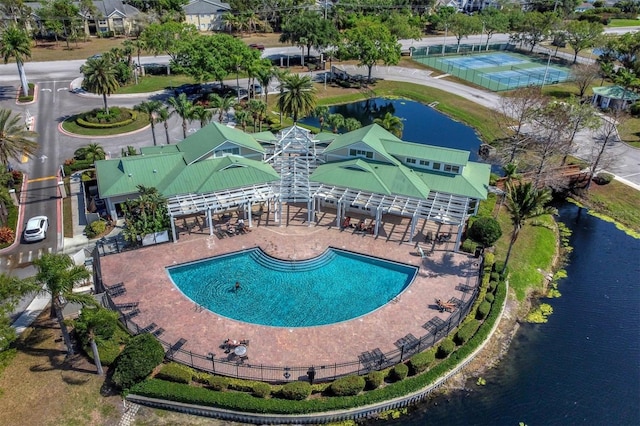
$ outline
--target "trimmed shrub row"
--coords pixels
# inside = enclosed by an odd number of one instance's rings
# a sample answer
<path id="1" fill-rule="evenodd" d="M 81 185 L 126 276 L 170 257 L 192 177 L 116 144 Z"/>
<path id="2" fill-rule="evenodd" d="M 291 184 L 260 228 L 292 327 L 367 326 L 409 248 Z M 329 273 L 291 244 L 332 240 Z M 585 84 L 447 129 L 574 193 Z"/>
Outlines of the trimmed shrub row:
<path id="1" fill-rule="evenodd" d="M 87 128 L 99 129 L 103 129 L 123 127 L 132 123 L 136 121 L 137 117 L 137 113 L 134 111 L 130 111 L 130 118 L 121 121 L 109 123 L 96 123 L 85 120 L 84 118 L 80 116 L 76 117 L 75 121 L 79 126 Z"/>
<path id="2" fill-rule="evenodd" d="M 183 383 L 187 384 L 191 382 L 194 375 L 194 371 L 190 368 L 186 366 L 176 363 L 172 362 L 164 365 L 161 369 L 156 375 L 156 378 L 173 382 L 179 383 Z"/>
<path id="3" fill-rule="evenodd" d="M 330 389 L 333 394 L 337 396 L 347 396 L 356 395 L 363 391 L 365 387 L 366 382 L 364 378 L 360 376 L 354 375 L 349 375 L 336 380 L 331 384 Z"/>

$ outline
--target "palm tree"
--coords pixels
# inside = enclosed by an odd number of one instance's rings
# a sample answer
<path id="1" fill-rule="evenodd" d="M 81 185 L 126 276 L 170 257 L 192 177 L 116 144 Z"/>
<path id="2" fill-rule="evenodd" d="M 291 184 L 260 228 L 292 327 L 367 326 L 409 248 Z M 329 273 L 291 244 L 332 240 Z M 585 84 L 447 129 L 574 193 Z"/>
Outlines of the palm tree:
<path id="1" fill-rule="evenodd" d="M 12 25 L 2 32 L 2 37 L 0 37 L 0 51 L 6 65 L 10 58 L 15 58 L 18 69 L 18 74 L 20 77 L 20 84 L 22 84 L 22 96 L 29 96 L 29 82 L 27 79 L 27 75 L 24 70 L 24 60 L 31 58 L 31 41 L 25 32 L 15 25 Z"/>
<path id="2" fill-rule="evenodd" d="M 168 100 L 169 105 L 173 108 L 171 115 L 176 114 L 182 119 L 183 138 L 187 138 L 187 121 L 192 116 L 192 112 L 194 107 L 192 102 L 188 99 L 186 93 L 181 93 L 176 97 L 170 97 Z"/>
<path id="3" fill-rule="evenodd" d="M 89 91 L 103 96 L 104 109 L 107 114 L 109 113 L 107 101 L 107 97 L 117 90 L 119 86 L 116 76 L 114 64 L 110 58 L 110 55 L 105 55 L 99 58 L 91 58 L 81 67 L 81 71 L 84 75 L 83 86 Z"/>
<path id="4" fill-rule="evenodd" d="M 255 77 L 263 89 L 263 93 L 265 96 L 265 102 L 268 106 L 268 87 L 272 79 L 275 75 L 274 68 L 272 67 L 261 67 L 256 73 Z"/>
<path id="5" fill-rule="evenodd" d="M 151 126 L 154 147 L 157 145 L 155 130 L 156 117 L 155 116 L 163 106 L 162 102 L 157 100 L 150 101 L 145 101 L 135 106 L 134 110 L 148 114 L 150 126 Z"/>
<path id="6" fill-rule="evenodd" d="M 91 161 L 91 163 L 95 163 L 95 161 L 102 160 L 106 159 L 106 154 L 103 147 L 96 143 L 92 143 L 88 145 L 80 148 L 79 148 L 74 152 L 74 156 L 78 159 Z"/>
<path id="7" fill-rule="evenodd" d="M 19 162 L 23 155 L 32 156 L 35 154 L 38 148 L 38 143 L 30 139 L 36 137 L 37 133 L 30 131 L 26 129 L 22 117 L 18 114 L 12 116 L 12 111 L 8 109 L 0 109 L 0 164 L 6 168 L 9 164 L 9 159 L 14 159 Z"/>
<path id="8" fill-rule="evenodd" d="M 157 112 L 157 116 L 156 120 L 159 122 L 162 122 L 165 130 L 166 142 L 168 144 L 170 144 L 169 128 L 168 123 L 168 118 L 169 120 L 171 114 L 170 113 L 168 108 L 164 106 Z"/>
<path id="9" fill-rule="evenodd" d="M 262 118 L 266 113 L 267 108 L 265 103 L 259 100 L 253 99 L 248 102 L 248 111 L 252 114 L 254 121 L 254 132 L 257 127 L 257 123 L 259 123 L 260 129 L 259 131 L 262 131 Z"/>
<path id="10" fill-rule="evenodd" d="M 201 105 L 196 105 L 193 109 L 192 114 L 192 118 L 200 121 L 200 127 L 202 128 L 210 122 L 213 116 L 213 111 Z"/>
<path id="11" fill-rule="evenodd" d="M 358 120 L 352 117 L 348 117 L 350 118 L 346 118 L 344 122 L 344 126 L 346 131 L 349 132 L 356 130 L 362 127 L 362 123 Z"/>
<path id="12" fill-rule="evenodd" d="M 291 75 L 289 71 L 286 69 L 273 68 L 274 76 L 278 81 L 278 85 L 280 93 L 280 97 L 279 99 L 283 97 L 284 91 L 284 81 Z M 280 124 L 282 124 L 282 109 L 280 109 Z M 279 106 L 279 102 L 278 100 L 278 104 Z"/>
<path id="13" fill-rule="evenodd" d="M 22 87 L 23 96 L 28 96 L 29 92 L 28 82 L 24 67 L 24 61 L 31 57 L 31 43 L 30 39 L 24 31 L 15 25 L 11 25 L 3 31 L 0 40 L 0 53 L 4 59 L 4 63 L 7 64 L 10 58 L 15 58 Z"/>
<path id="14" fill-rule="evenodd" d="M 338 113 L 334 113 L 329 115 L 326 120 L 326 124 L 331 128 L 333 133 L 338 133 L 340 128 L 344 126 L 345 122 L 344 116 L 343 115 Z"/>
<path id="15" fill-rule="evenodd" d="M 312 114 L 315 117 L 317 117 L 320 125 L 320 132 L 322 132 L 323 131 L 324 123 L 330 112 L 329 107 L 322 105 L 321 106 L 317 106 L 314 110 Z"/>
<path id="16" fill-rule="evenodd" d="M 398 117 L 393 115 L 389 111 L 382 118 L 378 118 L 374 119 L 374 123 L 379 125 L 391 133 L 401 139 L 404 126 L 402 119 Z"/>
<path id="17" fill-rule="evenodd" d="M 299 117 L 308 115 L 313 111 L 316 105 L 317 97 L 310 76 L 302 76 L 298 74 L 289 75 L 281 84 L 284 91 L 279 97 L 278 102 L 280 109 L 284 114 L 291 115 L 295 124 Z"/>
<path id="18" fill-rule="evenodd" d="M 550 190 L 546 188 L 539 190 L 535 188 L 531 182 L 522 183 L 518 182 L 515 186 L 512 182 L 507 184 L 507 208 L 513 228 L 505 261 L 502 271 L 503 275 L 506 270 L 512 249 L 518 237 L 521 230 L 528 220 L 539 217 L 546 214 L 553 214 L 557 211 L 554 208 L 545 206 L 552 198 Z"/>
<path id="19" fill-rule="evenodd" d="M 45 253 L 42 257 L 33 262 L 37 269 L 36 277 L 36 281 L 44 286 L 43 290 L 51 295 L 52 299 L 50 316 L 58 320 L 67 350 L 68 355 L 74 355 L 74 350 L 62 313 L 62 309 L 67 302 L 72 302 L 79 303 L 83 305 L 95 305 L 96 301 L 91 295 L 85 294 L 78 294 L 73 292 L 74 286 L 87 280 L 91 275 L 87 269 L 83 266 L 76 266 L 68 255 L 56 253 Z"/>
<path id="20" fill-rule="evenodd" d="M 247 121 L 249 117 L 249 112 L 245 110 L 241 109 L 235 109 L 234 114 L 234 119 L 237 124 L 241 125 L 243 131 L 247 131 L 246 130 Z"/>
<path id="21" fill-rule="evenodd" d="M 225 96 L 220 99 L 220 103 L 218 107 L 219 109 L 219 114 L 220 122 L 222 123 L 223 116 L 226 115 L 226 119 L 228 120 L 228 112 L 236 105 L 236 101 L 234 97 L 229 96 Z"/>

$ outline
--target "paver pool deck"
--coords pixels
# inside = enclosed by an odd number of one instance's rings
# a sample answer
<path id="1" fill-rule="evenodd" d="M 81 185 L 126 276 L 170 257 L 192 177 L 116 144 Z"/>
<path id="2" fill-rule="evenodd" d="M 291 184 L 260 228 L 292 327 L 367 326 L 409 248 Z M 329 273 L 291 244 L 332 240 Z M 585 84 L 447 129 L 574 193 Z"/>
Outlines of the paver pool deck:
<path id="1" fill-rule="evenodd" d="M 422 258 L 417 253 L 416 244 L 407 242 L 408 219 L 384 222 L 378 237 L 353 233 L 351 229 L 342 230 L 328 223 L 315 223 L 310 227 L 300 221 L 287 221 L 285 227 L 267 223 L 254 227 L 250 233 L 221 239 L 203 232 L 199 235 L 183 233 L 177 242 L 101 257 L 103 283 L 108 287 L 123 282 L 127 292 L 112 299 L 115 304 L 138 303 L 139 314 L 130 319 L 142 328 L 154 323 L 164 330 L 159 338 L 170 344 L 186 340 L 180 349 L 204 356 L 212 352 L 218 360 L 233 360 L 233 353 L 227 355 L 220 347 L 226 339 L 250 339 L 247 364 L 280 367 L 301 367 L 357 362 L 359 354 L 379 348 L 384 354 L 397 348 L 393 343 L 409 334 L 419 338 L 427 334 L 423 325 L 435 317 L 445 320 L 452 314 L 437 310 L 435 298 L 447 300 L 453 297 L 466 301 L 472 293 L 465 286 L 477 287 L 479 262 L 471 255 L 444 250 L 447 245 L 437 246 L 430 256 Z M 317 257 L 330 246 L 417 266 L 419 271 L 414 281 L 394 300 L 366 315 L 352 320 L 330 325 L 296 328 L 269 327 L 232 320 L 200 307 L 174 286 L 165 268 L 174 265 L 258 246 L 270 256 L 286 260 L 297 260 Z M 341 309 L 340 304 L 350 302 L 342 299 L 333 306 L 314 306 L 310 303 L 309 309 Z"/>

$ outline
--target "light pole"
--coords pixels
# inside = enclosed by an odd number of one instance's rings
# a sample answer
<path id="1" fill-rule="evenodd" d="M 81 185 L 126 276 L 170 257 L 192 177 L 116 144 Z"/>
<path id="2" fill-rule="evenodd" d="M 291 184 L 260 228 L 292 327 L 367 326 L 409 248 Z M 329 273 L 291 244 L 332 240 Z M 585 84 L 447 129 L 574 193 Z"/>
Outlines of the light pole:
<path id="1" fill-rule="evenodd" d="M 548 72 L 550 65 L 551 55 L 551 51 L 549 48 L 549 54 L 547 64 L 545 70 L 544 77 L 540 88 L 541 92 L 546 82 Z"/>
<path id="2" fill-rule="evenodd" d="M 442 52 L 442 56 L 446 55 L 445 54 L 446 43 L 448 28 L 448 24 L 449 23 L 445 24 L 445 33 L 443 41 Z"/>

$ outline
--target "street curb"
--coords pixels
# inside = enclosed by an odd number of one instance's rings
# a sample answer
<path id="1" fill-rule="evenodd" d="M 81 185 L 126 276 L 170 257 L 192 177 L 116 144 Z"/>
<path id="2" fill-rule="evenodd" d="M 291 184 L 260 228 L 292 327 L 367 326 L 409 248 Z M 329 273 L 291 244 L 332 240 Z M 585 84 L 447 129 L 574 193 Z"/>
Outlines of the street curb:
<path id="1" fill-rule="evenodd" d="M 0 254 L 3 254 L 14 249 L 18 245 L 20 244 L 21 238 L 21 232 L 18 231 L 23 228 L 24 214 L 24 208 L 23 210 L 24 199 L 26 195 L 26 190 L 28 181 L 27 177 L 28 177 L 27 173 L 23 173 L 23 180 L 21 188 L 20 198 L 18 208 L 18 220 L 16 224 L 16 232 L 14 241 L 11 245 L 0 250 Z"/>
<path id="2" fill-rule="evenodd" d="M 73 133 L 68 132 L 62 128 L 64 121 L 58 124 L 58 131 L 66 136 L 83 139 L 106 139 L 136 134 L 150 128 L 150 124 L 147 125 L 137 130 L 125 133 L 121 133 L 113 135 L 105 136 L 99 136 L 81 135 Z"/>

